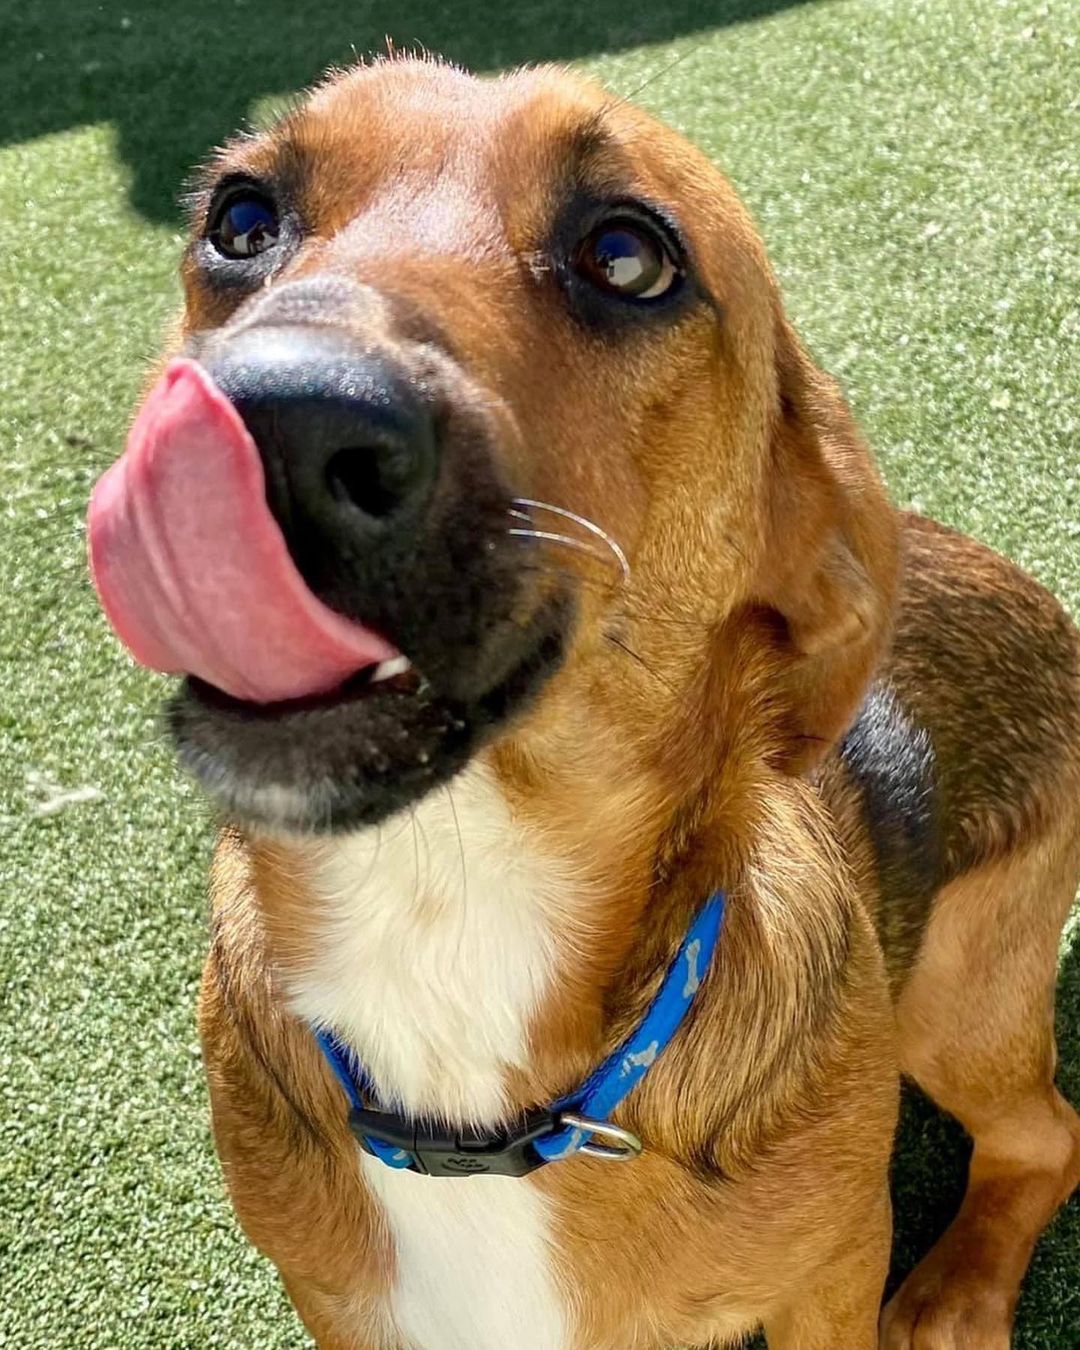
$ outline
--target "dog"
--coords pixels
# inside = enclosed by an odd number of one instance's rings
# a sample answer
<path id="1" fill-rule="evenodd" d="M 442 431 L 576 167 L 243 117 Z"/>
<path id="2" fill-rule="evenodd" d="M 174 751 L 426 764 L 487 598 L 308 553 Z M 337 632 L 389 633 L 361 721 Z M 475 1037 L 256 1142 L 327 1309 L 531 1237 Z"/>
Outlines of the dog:
<path id="1" fill-rule="evenodd" d="M 640 1350 L 731 1345 L 760 1326 L 775 1350 L 1005 1350 L 1022 1278 L 1038 1234 L 1080 1179 L 1080 1120 L 1056 1090 L 1052 1015 L 1058 939 L 1080 877 L 1080 639 L 1056 601 L 1017 568 L 967 537 L 892 506 L 836 384 L 815 366 L 788 323 L 760 238 L 729 184 L 698 151 L 639 109 L 565 70 L 544 67 L 485 81 L 431 59 L 385 59 L 331 76 L 269 132 L 234 141 L 213 160 L 192 200 L 182 326 L 120 458 L 94 491 L 89 520 L 90 561 L 105 610 L 136 658 L 185 677 L 167 713 L 179 758 L 222 810 L 200 1019 L 216 1146 L 243 1231 L 274 1262 L 305 1325 L 323 1350 Z M 967 1192 L 955 1221 L 881 1313 L 891 1229 L 888 1171 L 902 1074 L 958 1119 L 974 1140 Z"/>

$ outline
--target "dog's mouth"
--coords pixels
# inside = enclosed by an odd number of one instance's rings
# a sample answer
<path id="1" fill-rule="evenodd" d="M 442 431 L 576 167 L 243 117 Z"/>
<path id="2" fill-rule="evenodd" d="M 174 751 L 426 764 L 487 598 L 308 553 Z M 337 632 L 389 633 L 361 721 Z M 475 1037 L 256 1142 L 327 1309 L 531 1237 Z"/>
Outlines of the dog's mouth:
<path id="1" fill-rule="evenodd" d="M 574 605 L 569 586 L 538 583 L 510 532 L 510 495 L 497 470 L 496 432 L 460 397 L 430 412 L 416 394 L 395 392 L 399 405 L 412 397 L 406 429 L 377 421 L 363 383 L 372 372 L 339 336 L 259 329 L 210 370 L 189 360 L 173 363 L 134 423 L 127 451 L 96 488 L 88 521 L 91 562 L 102 602 L 119 635 L 143 664 L 187 676 L 169 706 L 169 722 L 181 762 L 229 814 L 284 831 L 342 830 L 378 821 L 453 776 L 484 742 L 527 704 L 561 661 Z M 379 394 L 391 380 L 379 369 Z M 281 391 L 290 379 L 300 392 Z"/>
<path id="2" fill-rule="evenodd" d="M 309 714 L 326 713 L 358 703 L 369 703 L 387 694 L 418 700 L 428 689 L 425 679 L 406 657 L 400 655 L 361 669 L 336 688 L 326 692 L 261 704 L 238 698 L 195 676 L 188 676 L 186 686 L 191 696 L 207 707 L 220 709 L 251 722 L 267 724 L 278 723 Z"/>
<path id="3" fill-rule="evenodd" d="M 264 706 L 238 700 L 190 676 L 168 706 L 168 719 L 181 763 L 226 811 L 244 820 L 287 832 L 336 832 L 378 822 L 452 778 L 478 750 L 526 708 L 561 663 L 573 609 L 568 594 L 545 603 L 520 637 L 519 652 L 509 668 L 485 690 L 465 698 L 442 692 L 403 659 L 368 668 L 331 692 Z"/>

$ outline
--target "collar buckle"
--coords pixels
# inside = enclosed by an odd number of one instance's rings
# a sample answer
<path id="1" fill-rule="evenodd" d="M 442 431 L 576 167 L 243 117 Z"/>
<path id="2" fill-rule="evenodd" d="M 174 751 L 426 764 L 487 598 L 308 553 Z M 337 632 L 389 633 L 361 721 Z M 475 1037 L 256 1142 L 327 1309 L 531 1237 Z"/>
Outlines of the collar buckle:
<path id="1" fill-rule="evenodd" d="M 408 1169 L 428 1176 L 461 1177 L 478 1175 L 525 1176 L 547 1162 L 533 1147 L 533 1141 L 557 1128 L 558 1119 L 551 1110 L 536 1110 L 528 1113 L 517 1129 L 482 1131 L 463 1130 L 451 1131 L 426 1120 L 409 1118 L 390 1112 L 354 1107 L 349 1114 L 350 1128 L 364 1150 L 374 1156 L 379 1156 L 368 1141 L 374 1140 L 389 1148 L 400 1150 L 409 1157 Z"/>

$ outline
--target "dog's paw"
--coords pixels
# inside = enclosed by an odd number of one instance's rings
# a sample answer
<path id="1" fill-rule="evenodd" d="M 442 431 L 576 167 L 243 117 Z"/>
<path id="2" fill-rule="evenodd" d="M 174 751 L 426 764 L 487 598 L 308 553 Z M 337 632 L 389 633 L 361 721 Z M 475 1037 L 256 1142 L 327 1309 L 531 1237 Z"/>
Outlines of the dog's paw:
<path id="1" fill-rule="evenodd" d="M 938 1253 L 936 1249 L 909 1276 L 882 1314 L 879 1345 L 881 1350 L 1011 1350 L 1012 1300 L 989 1277 L 970 1266 L 966 1268 L 949 1260 L 946 1252 Z"/>

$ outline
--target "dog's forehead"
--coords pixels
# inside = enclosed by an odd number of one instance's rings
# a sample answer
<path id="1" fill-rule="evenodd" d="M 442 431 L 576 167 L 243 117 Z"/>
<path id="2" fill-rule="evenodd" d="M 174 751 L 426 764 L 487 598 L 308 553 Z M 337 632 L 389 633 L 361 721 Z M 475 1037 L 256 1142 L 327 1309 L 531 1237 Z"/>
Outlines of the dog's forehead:
<path id="1" fill-rule="evenodd" d="M 566 155 L 621 141 L 629 146 L 639 136 L 641 153 L 647 158 L 655 134 L 674 136 L 640 109 L 630 106 L 593 81 L 562 68 L 549 66 L 515 71 L 498 78 L 483 78 L 434 61 L 383 61 L 334 77 L 311 94 L 285 129 L 314 152 L 331 150 L 365 160 L 374 168 L 437 173 L 472 170 L 477 178 L 491 179 L 493 166 L 517 165 L 519 172 L 560 163 Z"/>
<path id="2" fill-rule="evenodd" d="M 232 166 L 284 173 L 293 179 L 319 231 L 337 232 L 358 216 L 380 211 L 407 216 L 414 232 L 425 210 L 448 224 L 456 214 L 466 230 L 507 234 L 512 247 L 525 242 L 531 225 L 548 216 L 571 188 L 584 186 L 612 196 L 643 197 L 678 211 L 681 201 L 701 186 L 702 174 L 723 181 L 680 135 L 591 81 L 557 67 L 543 67 L 486 80 L 431 61 L 384 61 L 337 75 L 318 88 L 268 136 L 239 147 Z"/>

